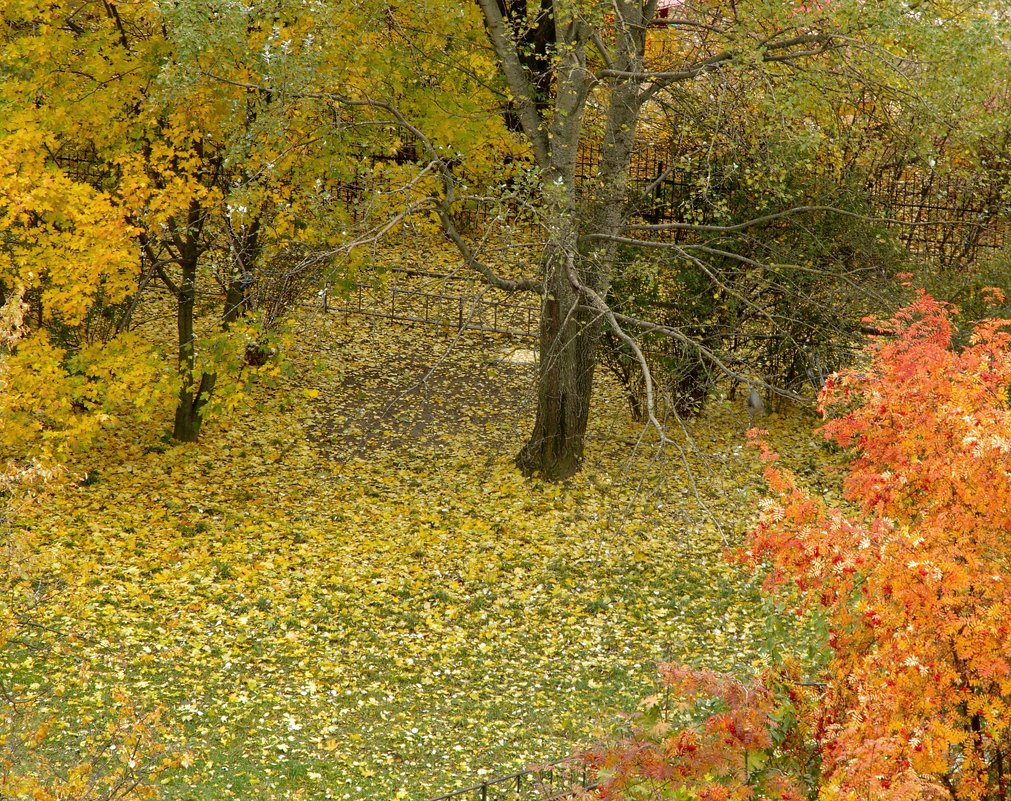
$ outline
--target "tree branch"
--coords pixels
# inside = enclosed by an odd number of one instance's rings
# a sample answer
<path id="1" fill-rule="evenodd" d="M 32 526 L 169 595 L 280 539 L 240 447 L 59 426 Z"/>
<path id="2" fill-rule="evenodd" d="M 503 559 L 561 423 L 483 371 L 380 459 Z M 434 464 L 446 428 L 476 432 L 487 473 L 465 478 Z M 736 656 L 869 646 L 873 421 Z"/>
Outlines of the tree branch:
<path id="1" fill-rule="evenodd" d="M 571 253 L 566 253 L 565 260 L 568 279 L 573 288 L 584 297 L 589 299 L 591 307 L 604 317 L 616 336 L 632 350 L 643 374 L 647 420 L 657 431 L 663 443 L 668 441 L 663 427 L 656 416 L 653 380 L 650 367 L 638 342 L 624 331 L 612 309 L 596 291 L 581 282 Z"/>
<path id="2" fill-rule="evenodd" d="M 728 50 L 697 62 L 680 70 L 660 72 L 646 71 L 627 71 L 608 69 L 600 71 L 597 75 L 598 79 L 611 78 L 649 82 L 642 95 L 644 101 L 673 84 L 690 80 L 702 74 L 716 70 L 740 57 L 740 50 Z M 786 62 L 827 52 L 836 46 L 832 34 L 806 34 L 775 42 L 765 41 L 759 45 L 761 62 Z M 785 53 L 780 52 L 786 50 L 816 43 L 819 47 L 803 49 Z"/>
<path id="3" fill-rule="evenodd" d="M 797 394 L 770 384 L 763 380 L 758 382 L 752 377 L 734 370 L 709 348 L 675 328 L 642 320 L 634 317 L 615 312 L 614 317 L 621 323 L 643 330 L 661 334 L 681 343 L 697 351 L 703 358 L 711 363 L 728 377 L 744 383 L 755 384 L 792 400 L 803 401 L 803 397 Z"/>
<path id="4" fill-rule="evenodd" d="M 915 227 L 942 225 L 983 225 L 979 223 L 968 223 L 964 221 L 948 220 L 910 221 L 893 218 L 867 215 L 827 205 L 808 205 L 792 207 L 782 211 L 760 216 L 738 223 L 727 225 L 696 223 L 632 223 L 625 226 L 626 231 L 686 231 L 727 233 L 738 232 L 759 225 L 804 214 L 824 212 L 868 222 Z M 609 235 L 599 234 L 588 234 L 585 239 L 607 239 Z M 620 237 L 615 240 L 622 244 L 638 244 L 638 241 L 627 241 Z"/>
<path id="5" fill-rule="evenodd" d="M 511 92 L 517 116 L 533 149 L 537 163 L 543 167 L 547 165 L 550 149 L 546 133 L 541 124 L 542 120 L 536 106 L 534 89 L 520 60 L 515 43 L 509 32 L 506 22 L 496 0 L 477 0 L 483 14 L 489 38 L 501 63 L 503 74 Z"/>

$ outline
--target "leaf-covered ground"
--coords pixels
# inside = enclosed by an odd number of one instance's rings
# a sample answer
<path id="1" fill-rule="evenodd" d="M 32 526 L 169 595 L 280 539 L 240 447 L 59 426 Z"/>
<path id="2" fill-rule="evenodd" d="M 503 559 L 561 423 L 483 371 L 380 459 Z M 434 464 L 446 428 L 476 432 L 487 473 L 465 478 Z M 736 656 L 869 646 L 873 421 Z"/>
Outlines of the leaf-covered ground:
<path id="1" fill-rule="evenodd" d="M 536 761 L 562 756 L 603 731 L 654 687 L 655 661 L 667 658 L 747 671 L 764 659 L 770 625 L 757 599 L 756 584 L 720 558 L 724 547 L 739 542 L 762 490 L 757 459 L 743 444 L 747 418 L 739 404 L 719 401 L 676 447 L 661 455 L 629 418 L 619 391 L 603 377 L 595 400 L 586 470 L 563 486 L 523 480 L 510 461 L 529 426 L 532 366 L 505 358 L 522 343 L 470 334 L 456 339 L 439 329 L 312 312 L 298 322 L 290 377 L 256 391 L 256 403 L 228 422 L 208 425 L 200 446 L 167 446 L 142 453 L 95 456 L 90 483 L 65 490 L 22 524 L 40 532 L 55 554 L 49 581 L 57 596 L 77 601 L 54 606 L 50 626 L 82 635 L 42 661 L 26 651 L 17 680 L 49 683 L 63 748 L 76 749 L 98 734 L 116 686 L 145 706 L 165 706 L 171 747 L 183 755 L 183 766 L 163 777 L 165 798 L 254 798 L 424 799 Z M 768 420 L 775 442 L 802 471 L 822 458 L 809 416 Z M 74 620 L 60 618 L 62 608 L 76 609 Z"/>

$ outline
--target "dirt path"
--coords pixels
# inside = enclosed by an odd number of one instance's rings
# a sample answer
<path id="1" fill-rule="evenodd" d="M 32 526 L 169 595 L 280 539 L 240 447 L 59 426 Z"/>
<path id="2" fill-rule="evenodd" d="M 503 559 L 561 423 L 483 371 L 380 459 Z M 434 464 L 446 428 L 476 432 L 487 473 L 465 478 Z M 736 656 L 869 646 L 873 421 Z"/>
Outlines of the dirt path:
<path id="1" fill-rule="evenodd" d="M 331 459 L 344 459 L 367 455 L 377 449 L 418 451 L 441 447 L 450 438 L 468 435 L 476 449 L 493 454 L 517 438 L 531 414 L 531 392 L 536 369 L 533 363 L 521 363 L 509 356 L 530 346 L 502 335 L 485 335 L 469 332 L 460 335 L 436 327 L 417 324 L 397 324 L 374 318 L 334 314 L 318 316 L 313 325 L 311 341 L 302 344 L 314 347 L 319 376 L 309 382 L 321 390 L 314 402 L 310 433 L 323 452 Z"/>

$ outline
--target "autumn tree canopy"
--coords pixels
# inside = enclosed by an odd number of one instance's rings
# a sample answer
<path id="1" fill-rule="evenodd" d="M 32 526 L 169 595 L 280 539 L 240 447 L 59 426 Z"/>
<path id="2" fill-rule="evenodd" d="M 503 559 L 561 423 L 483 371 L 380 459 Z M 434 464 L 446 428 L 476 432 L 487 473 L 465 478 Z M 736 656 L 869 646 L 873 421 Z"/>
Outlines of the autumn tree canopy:
<path id="1" fill-rule="evenodd" d="M 24 297 L 33 331 L 17 348 L 29 368 L 8 416 L 35 432 L 10 426 L 10 441 L 85 442 L 70 432 L 105 431 L 129 413 L 156 420 L 174 395 L 174 437 L 195 440 L 207 411 L 234 406 L 244 383 L 273 352 L 266 329 L 278 328 L 296 297 L 362 274 L 361 247 L 392 235 L 405 220 L 450 237 L 475 275 L 497 288 L 538 293 L 542 299 L 537 411 L 529 441 L 517 460 L 525 473 L 563 479 L 579 468 L 599 339 L 605 330 L 639 370 L 642 335 L 665 337 L 708 369 L 751 381 L 747 354 L 727 359 L 704 330 L 623 302 L 629 283 L 614 267 L 626 248 L 667 247 L 682 267 L 656 271 L 661 281 L 701 287 L 722 303 L 774 322 L 797 291 L 825 304 L 801 277 L 836 267 L 757 252 L 730 234 L 781 235 L 774 225 L 755 228 L 749 212 L 782 213 L 780 228 L 811 195 L 795 186 L 838 182 L 861 160 L 904 165 L 933 158 L 941 151 L 927 121 L 961 119 L 964 135 L 944 139 L 953 159 L 996 158 L 992 116 L 961 113 L 985 97 L 998 101 L 999 20 L 985 1 L 956 9 L 932 2 L 913 12 L 900 2 L 797 4 L 685 2 L 658 18 L 655 3 L 488 2 L 426 6 L 423 14 L 377 1 L 334 10 L 276 3 L 268 9 L 219 4 L 208 7 L 7 3 L 3 36 L 2 285 L 5 298 Z M 672 132 L 699 140 L 672 169 L 688 169 L 710 222 L 650 223 L 642 186 L 630 185 L 629 166 L 636 143 L 669 137 Z M 519 213 L 533 226 L 538 256 L 525 247 L 521 269 L 501 270 L 494 256 Z M 139 342 L 137 328 L 165 302 L 174 308 L 174 353 Z M 493 206 L 489 228 L 468 231 L 465 213 L 477 203 Z M 842 259 L 848 284 L 861 285 L 860 254 Z M 734 132 L 733 118 L 761 119 L 762 134 Z M 589 149 L 600 153 L 589 175 L 577 175 L 577 163 Z M 697 229 L 713 236 L 689 249 L 675 241 Z M 871 145 L 867 127 L 890 131 L 887 147 Z M 726 166 L 722 185 L 712 183 L 714 157 Z M 721 326 L 737 326 L 741 315 L 713 313 Z M 647 369 L 643 410 L 656 404 Z M 789 141 L 792 155 L 772 152 L 778 140 Z M 684 292 L 674 289 L 668 301 L 682 306 Z M 974 68 L 941 74 L 968 59 Z"/>
<path id="2" fill-rule="evenodd" d="M 470 154 L 468 167 L 474 175 L 502 158 L 476 155 L 482 138 L 503 124 L 457 125 L 455 119 L 491 105 L 483 88 L 491 62 L 475 52 L 473 40 L 482 34 L 474 15 L 449 4 L 406 33 L 394 11 L 381 3 L 309 13 L 301 6 L 243 7 L 227 4 L 200 9 L 133 3 L 106 5 L 8 3 L 3 9 L 2 70 L 4 234 L 0 278 L 4 299 L 19 297 L 29 304 L 32 334 L 17 346 L 28 367 L 19 396 L 9 400 L 10 419 L 31 420 L 28 430 L 10 424 L 8 438 L 27 446 L 43 435 L 53 449 L 84 441 L 82 426 L 106 430 L 125 414 L 158 415 L 168 393 L 175 393 L 175 439 L 195 440 L 207 410 L 232 407 L 254 368 L 270 358 L 267 330 L 283 325 L 287 309 L 308 292 L 352 276 L 361 265 L 350 246 L 394 231 L 397 221 L 432 208 L 430 168 L 419 170 L 412 137 L 400 122 L 422 125 L 445 159 L 462 150 Z M 175 308 L 174 376 L 161 368 L 169 353 L 143 345 L 133 334 L 167 298 Z M 464 59 L 454 71 L 440 67 L 434 56 Z M 116 405 L 125 394 L 137 399 L 134 411 Z"/>
<path id="3" fill-rule="evenodd" d="M 965 347 L 956 346 L 950 308 L 923 293 L 884 327 L 887 334 L 873 346 L 868 366 L 846 371 L 828 383 L 820 401 L 829 419 L 825 436 L 854 455 L 845 483 L 846 498 L 858 509 L 855 514 L 832 508 L 800 489 L 790 477 L 770 466 L 768 476 L 777 497 L 766 507 L 750 546 L 755 559 L 769 558 L 774 565 L 769 584 L 794 583 L 808 601 L 829 613 L 832 656 L 818 729 L 824 763 L 824 786 L 830 797 L 993 799 L 1006 797 L 1011 730 L 1007 712 L 1011 691 L 1011 636 L 1008 580 L 1011 479 L 1007 469 L 1011 340 L 1006 319 L 977 324 Z"/>

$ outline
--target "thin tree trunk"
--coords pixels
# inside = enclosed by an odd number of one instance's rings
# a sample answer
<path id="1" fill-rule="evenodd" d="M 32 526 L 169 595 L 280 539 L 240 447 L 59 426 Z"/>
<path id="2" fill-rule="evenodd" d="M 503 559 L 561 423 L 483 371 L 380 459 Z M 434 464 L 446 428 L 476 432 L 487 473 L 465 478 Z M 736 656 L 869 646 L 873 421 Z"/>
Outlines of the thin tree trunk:
<path id="1" fill-rule="evenodd" d="M 226 295 L 222 318 L 222 326 L 226 329 L 243 315 L 251 311 L 249 290 L 253 283 L 253 274 L 260 252 L 260 218 L 256 217 L 250 224 L 241 226 L 238 231 L 232 231 L 229 225 L 233 263 L 226 289 Z"/>
<path id="2" fill-rule="evenodd" d="M 199 436 L 202 419 L 202 412 L 210 397 L 216 382 L 216 374 L 203 372 L 198 383 L 195 376 L 196 362 L 194 320 L 197 272 L 199 253 L 198 241 L 202 211 L 195 202 L 190 210 L 185 240 L 180 241 L 179 262 L 181 269 L 181 279 L 176 289 L 177 306 L 178 366 L 181 384 L 176 409 L 172 438 L 185 442 L 196 442 Z"/>
<path id="3" fill-rule="evenodd" d="M 242 276 L 232 276 L 228 281 L 222 317 L 222 327 L 226 329 L 240 318 L 247 309 L 248 305 L 245 283 Z"/>
<path id="4" fill-rule="evenodd" d="M 194 442 L 198 440 L 202 421 L 202 410 L 212 394 L 217 375 L 210 373 L 202 373 L 200 382 L 195 393 L 187 385 L 181 388 L 176 410 L 173 433 L 173 438 L 182 442 Z"/>

